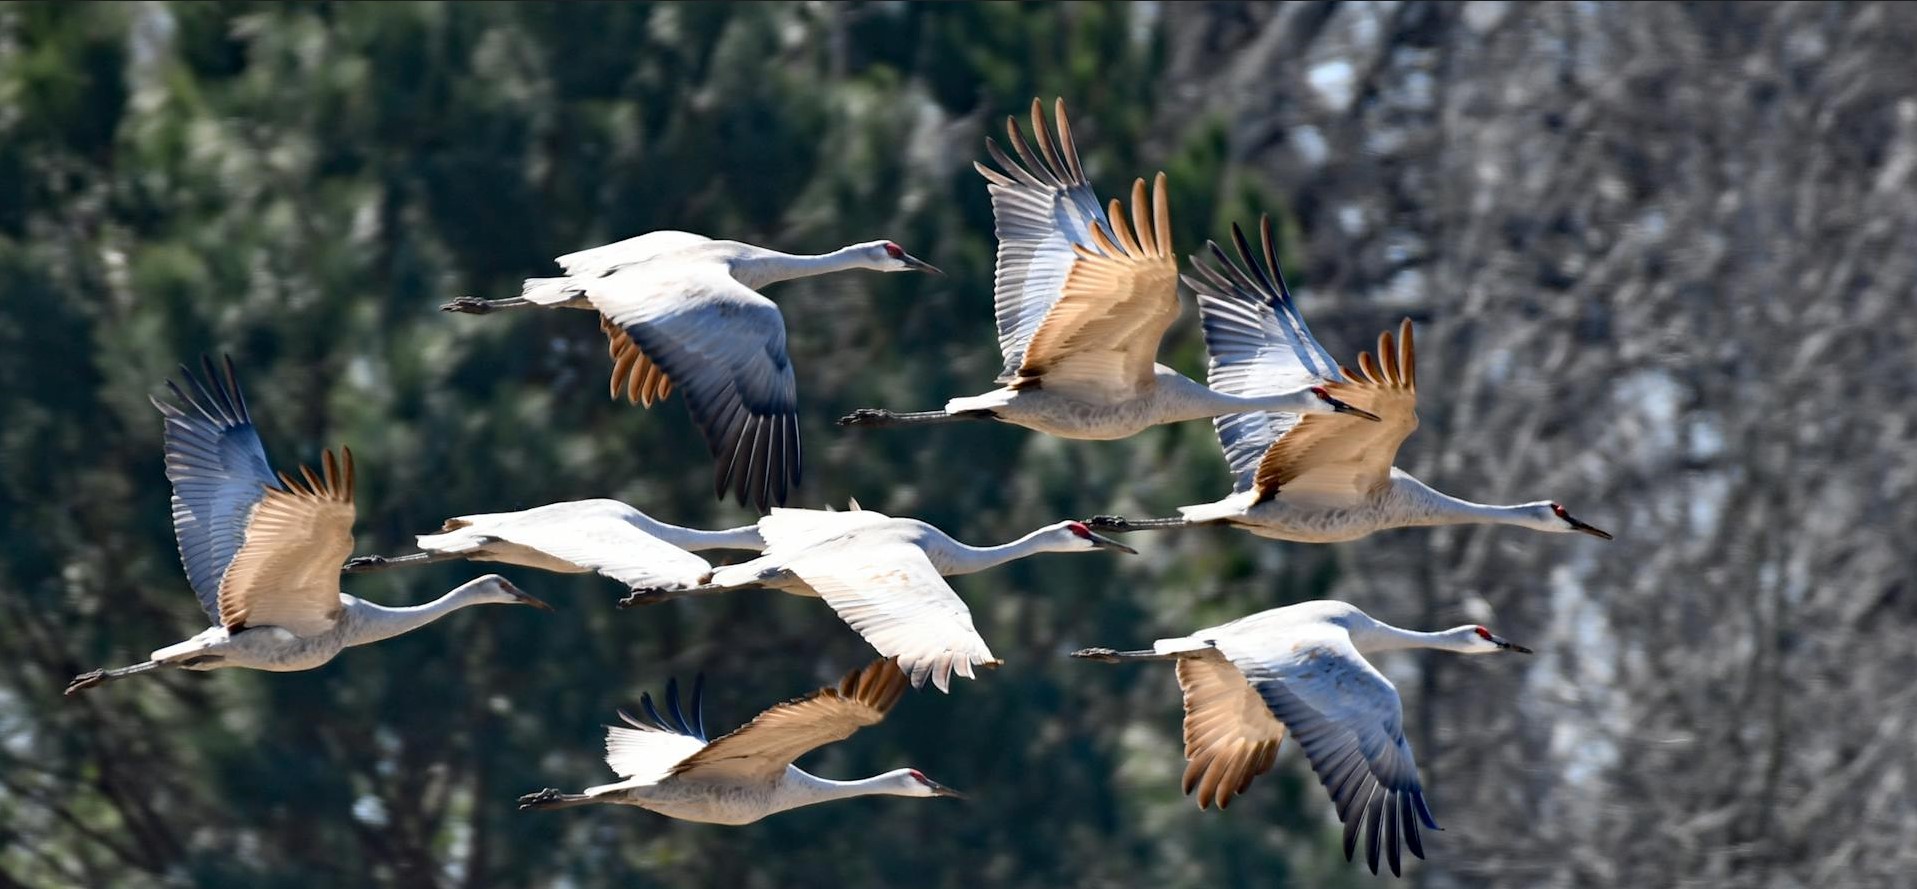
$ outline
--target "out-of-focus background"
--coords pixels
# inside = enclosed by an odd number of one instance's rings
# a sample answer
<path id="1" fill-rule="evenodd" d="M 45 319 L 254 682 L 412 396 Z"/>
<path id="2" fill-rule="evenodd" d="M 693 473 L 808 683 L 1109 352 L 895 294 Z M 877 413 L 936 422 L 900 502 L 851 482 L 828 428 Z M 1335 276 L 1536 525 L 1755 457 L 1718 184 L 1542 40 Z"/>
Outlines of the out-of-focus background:
<path id="1" fill-rule="evenodd" d="M 1179 793 L 1179 710 L 1171 670 L 1093 666 L 1063 656 L 1085 644 L 1131 646 L 1266 607 L 1332 595 L 1414 628 L 1480 622 L 1539 650 L 1535 657 L 1388 656 L 1442 832 L 1405 879 L 1415 886 L 1900 886 L 1917 863 L 1913 560 L 1917 363 L 1917 11 L 1893 4 L 1358 3 L 1062 5 L 153 3 L 0 5 L 0 887 L 1371 886 L 1381 881 L 1342 861 L 1334 817 L 1295 746 L 1227 812 L 1201 812 Z M 1066 442 L 988 423 L 923 430 L 839 430 L 830 420 L 858 405 L 920 409 L 987 389 L 998 364 L 989 295 L 994 244 L 985 189 L 969 164 L 1035 96 L 1065 96 L 1092 180 L 1108 196 L 1163 168 L 1182 254 L 1267 210 L 1280 221 L 1288 272 L 1319 338 L 1346 361 L 1404 315 L 1418 323 L 1423 423 L 1399 463 L 1437 486 L 1485 501 L 1556 498 L 1618 540 L 1484 528 L 1397 531 L 1338 546 L 1287 545 L 1213 528 L 1133 537 L 1141 557 L 1053 556 L 954 581 L 1006 666 L 945 695 L 911 694 L 886 722 L 803 762 L 832 777 L 912 765 L 975 796 L 970 802 L 870 799 L 800 810 L 740 829 L 684 824 L 626 808 L 521 814 L 518 793 L 604 782 L 600 726 L 670 675 L 708 674 L 708 722 L 725 728 L 868 659 L 866 646 L 817 602 L 753 592 L 620 614 L 614 583 L 506 570 L 558 614 L 479 609 L 300 674 L 154 675 L 65 701 L 59 691 L 77 671 L 128 662 L 204 627 L 173 550 L 153 395 L 180 360 L 231 352 L 274 460 L 287 467 L 344 442 L 360 457 L 360 551 L 395 553 L 451 515 L 613 495 L 669 520 L 720 526 L 751 517 L 711 498 L 707 456 L 676 400 L 646 412 L 607 399 L 604 340 L 585 312 L 451 317 L 436 307 L 454 295 L 507 296 L 561 253 L 667 227 L 804 252 L 890 237 L 951 276 L 848 274 L 778 285 L 799 378 L 809 467 L 798 505 L 861 503 L 988 544 L 1067 516 L 1164 514 L 1229 487 L 1208 423 L 1161 427 L 1124 442 Z M 347 591 L 387 603 L 420 602 L 485 569 L 456 564 L 346 580 Z M 1196 375 L 1204 357 L 1189 305 L 1162 357 Z"/>

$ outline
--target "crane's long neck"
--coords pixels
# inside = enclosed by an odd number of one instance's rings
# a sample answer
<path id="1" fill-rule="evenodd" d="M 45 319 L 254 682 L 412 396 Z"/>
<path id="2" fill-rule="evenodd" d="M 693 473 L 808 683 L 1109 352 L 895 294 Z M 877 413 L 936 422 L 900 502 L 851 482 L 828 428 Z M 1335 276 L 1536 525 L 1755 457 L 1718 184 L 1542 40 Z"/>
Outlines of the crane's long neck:
<path id="1" fill-rule="evenodd" d="M 433 601 L 413 606 L 394 607 L 384 606 L 347 596 L 346 609 L 353 622 L 347 632 L 346 645 L 355 646 L 379 641 L 409 632 L 465 607 L 486 602 L 480 590 L 481 581 L 473 581 L 452 590 Z"/>
<path id="2" fill-rule="evenodd" d="M 645 532 L 678 548 L 693 552 L 716 549 L 734 549 L 754 551 L 763 551 L 766 542 L 756 525 L 717 530 L 705 530 L 685 527 L 657 521 L 643 515 L 628 520 Z"/>
<path id="3" fill-rule="evenodd" d="M 782 783 L 774 803 L 776 811 L 847 798 L 874 795 L 916 795 L 913 785 L 902 770 L 856 780 L 842 781 L 820 778 L 793 767 L 788 769 L 786 780 Z"/>
<path id="4" fill-rule="evenodd" d="M 1299 413 L 1325 410 L 1329 407 L 1306 387 L 1280 393 L 1264 395 L 1240 395 L 1216 390 L 1174 372 L 1160 372 L 1154 381 L 1169 407 L 1163 412 L 1165 422 L 1175 422 L 1257 411 Z"/>
<path id="5" fill-rule="evenodd" d="M 1394 469 L 1392 476 L 1392 488 L 1398 522 L 1405 526 L 1429 526 L 1455 524 L 1501 524 L 1531 527 L 1535 525 L 1533 514 L 1536 504 L 1495 505 L 1472 502 L 1437 491 L 1408 474 Z"/>
<path id="6" fill-rule="evenodd" d="M 1473 627 L 1468 626 L 1435 632 L 1409 631 L 1365 617 L 1347 629 L 1353 644 L 1361 654 L 1419 648 L 1471 653 L 1480 650 Z"/>
<path id="7" fill-rule="evenodd" d="M 933 553 L 935 563 L 944 575 L 963 575 L 985 570 L 1038 553 L 1052 551 L 1049 545 L 1050 529 L 1038 529 L 1013 541 L 995 546 L 975 547 L 948 539 L 942 553 Z"/>
<path id="8" fill-rule="evenodd" d="M 811 255 L 797 255 L 764 249 L 733 260 L 730 265 L 733 276 L 748 287 L 756 288 L 781 281 L 853 269 L 869 267 L 869 260 L 865 251 L 859 246 L 849 246 L 828 253 Z"/>

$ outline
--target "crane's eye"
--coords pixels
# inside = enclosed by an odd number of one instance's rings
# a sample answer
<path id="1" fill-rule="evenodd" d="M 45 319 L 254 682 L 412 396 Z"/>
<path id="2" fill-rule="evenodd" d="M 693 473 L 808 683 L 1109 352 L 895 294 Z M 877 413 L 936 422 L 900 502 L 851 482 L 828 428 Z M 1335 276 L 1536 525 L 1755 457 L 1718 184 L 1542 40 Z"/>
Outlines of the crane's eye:
<path id="1" fill-rule="evenodd" d="M 887 242 L 884 246 L 885 251 L 892 259 L 901 259 L 905 256 L 905 251 L 895 243 Z"/>

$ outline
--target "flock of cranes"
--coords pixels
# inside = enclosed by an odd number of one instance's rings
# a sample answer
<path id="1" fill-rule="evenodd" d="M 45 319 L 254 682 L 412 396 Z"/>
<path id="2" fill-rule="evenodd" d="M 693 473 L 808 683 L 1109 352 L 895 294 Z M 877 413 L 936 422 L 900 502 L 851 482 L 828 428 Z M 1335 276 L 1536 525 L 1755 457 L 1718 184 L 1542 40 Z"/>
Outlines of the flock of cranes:
<path id="1" fill-rule="evenodd" d="M 1211 417 L 1234 481 L 1231 495 L 1168 518 L 1059 521 L 997 546 L 970 546 L 921 521 L 868 511 L 785 508 L 803 472 L 797 393 L 781 312 L 756 289 L 783 280 L 844 270 L 938 271 L 886 240 L 807 257 L 669 230 L 559 257 L 565 276 L 527 280 L 518 298 L 453 300 L 446 310 L 480 314 L 526 306 L 596 311 L 613 361 L 611 394 L 645 406 L 679 392 L 714 458 L 715 493 L 761 509 L 755 525 L 710 531 L 668 524 L 618 500 L 594 499 L 449 519 L 410 555 L 352 557 L 355 465 L 350 451 L 323 453 L 320 472 L 276 473 L 268 463 L 233 366 L 206 361 L 159 400 L 176 536 L 186 577 L 213 626 L 134 665 L 76 676 L 67 694 L 159 668 L 300 671 L 324 665 L 345 648 L 393 637 L 472 604 L 547 605 L 490 573 L 419 607 L 387 608 L 341 592 L 341 575 L 458 559 L 606 576 L 627 588 L 621 608 L 761 586 L 820 599 L 882 656 L 836 684 L 772 707 L 730 734 L 708 740 L 696 684 L 687 708 L 669 683 L 663 716 L 649 697 L 606 736 L 606 762 L 622 780 L 570 794 L 548 789 L 520 798 L 528 810 L 613 802 L 693 821 L 738 825 L 798 806 L 857 795 L 958 796 L 912 768 L 849 782 L 814 777 L 792 765 L 804 753 L 880 721 L 911 686 L 941 689 L 999 663 L 945 577 L 976 572 L 1035 554 L 1135 550 L 1101 534 L 1222 523 L 1282 541 L 1341 542 L 1393 527 L 1473 522 L 1611 537 L 1550 501 L 1488 506 L 1440 493 L 1391 464 L 1416 425 L 1417 362 L 1409 320 L 1346 368 L 1310 333 L 1279 270 L 1269 219 L 1261 220 L 1257 251 L 1234 224 L 1231 255 L 1212 242 L 1182 276 L 1197 298 L 1210 365 L 1203 385 L 1155 362 L 1161 338 L 1178 313 L 1179 266 L 1172 249 L 1165 175 L 1132 184 L 1130 206 L 1101 204 L 1083 171 L 1061 100 L 1052 130 L 1034 100 L 1031 140 L 1008 118 L 1010 153 L 988 138 L 987 180 L 999 239 L 994 298 L 1004 369 L 997 389 L 928 411 L 856 410 L 841 425 L 897 427 L 988 418 L 1071 439 L 1120 439 L 1159 424 Z M 1130 652 L 1088 647 L 1073 656 L 1098 661 L 1173 660 L 1184 702 L 1185 792 L 1222 809 L 1274 763 L 1284 737 L 1293 737 L 1323 784 L 1343 825 L 1348 860 L 1362 835 L 1368 867 L 1400 872 L 1403 849 L 1423 857 L 1422 829 L 1434 829 L 1393 685 L 1365 659 L 1372 652 L 1423 647 L 1472 654 L 1530 651 L 1473 624 L 1425 634 L 1392 627 L 1343 602 L 1317 601 L 1276 608 Z M 758 555 L 716 564 L 702 553 L 731 550 Z"/>

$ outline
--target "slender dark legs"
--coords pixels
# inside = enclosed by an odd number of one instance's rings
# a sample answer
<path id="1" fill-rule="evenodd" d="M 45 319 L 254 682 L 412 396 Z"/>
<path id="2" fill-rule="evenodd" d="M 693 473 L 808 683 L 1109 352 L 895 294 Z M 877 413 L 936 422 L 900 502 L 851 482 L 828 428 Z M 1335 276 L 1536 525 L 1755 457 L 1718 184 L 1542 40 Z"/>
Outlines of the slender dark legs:
<path id="1" fill-rule="evenodd" d="M 982 420 L 995 418 L 992 412 L 987 410 L 965 411 L 953 414 L 940 410 L 917 412 L 896 412 L 879 408 L 861 408 L 839 419 L 837 424 L 844 426 L 882 427 L 905 425 L 927 425 L 967 420 Z"/>
<path id="2" fill-rule="evenodd" d="M 1098 515 L 1085 520 L 1084 524 L 1094 529 L 1123 533 L 1138 531 L 1163 530 L 1184 527 L 1190 523 L 1186 518 L 1177 517 L 1132 520 L 1121 516 L 1107 515 Z"/>
<path id="3" fill-rule="evenodd" d="M 348 574 L 367 573 L 408 565 L 416 565 L 464 559 L 462 554 L 420 552 L 402 556 L 389 557 L 377 555 L 367 555 L 355 557 L 346 562 L 342 568 L 342 573 Z"/>
<path id="4" fill-rule="evenodd" d="M 461 296 L 440 306 L 442 311 L 470 314 L 487 314 L 498 310 L 531 306 L 536 305 L 523 297 L 512 297 L 490 300 L 469 296 Z"/>
<path id="5" fill-rule="evenodd" d="M 153 670 L 165 665 L 156 661 L 147 661 L 142 663 L 115 669 L 97 669 L 74 677 L 63 693 L 67 696 L 72 696 L 81 691 L 119 679 Z"/>

